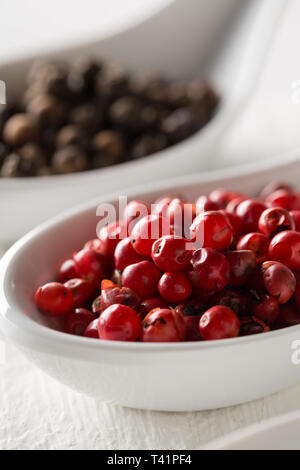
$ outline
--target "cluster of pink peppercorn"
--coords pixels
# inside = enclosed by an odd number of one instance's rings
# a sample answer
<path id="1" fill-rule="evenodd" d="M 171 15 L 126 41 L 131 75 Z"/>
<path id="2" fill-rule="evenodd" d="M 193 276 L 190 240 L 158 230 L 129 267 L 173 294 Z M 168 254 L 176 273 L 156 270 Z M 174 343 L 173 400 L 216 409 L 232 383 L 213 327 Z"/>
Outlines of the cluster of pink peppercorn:
<path id="1" fill-rule="evenodd" d="M 129 203 L 121 220 L 102 229 L 97 239 L 90 241 L 70 259 L 64 262 L 59 271 L 58 282 L 53 282 L 40 287 L 35 294 L 35 302 L 40 311 L 47 315 L 63 317 L 64 331 L 70 334 L 116 341 L 169 342 L 212 340 L 245 336 L 300 324 L 300 195 L 286 185 L 272 183 L 265 188 L 257 199 L 250 199 L 246 195 L 219 189 L 189 205 L 191 221 L 187 235 L 184 218 L 186 202 L 170 196 L 163 197 L 152 207 L 140 201 L 133 201 Z M 178 219 L 183 221 L 179 228 Z M 184 231 L 185 236 L 178 236 Z"/>

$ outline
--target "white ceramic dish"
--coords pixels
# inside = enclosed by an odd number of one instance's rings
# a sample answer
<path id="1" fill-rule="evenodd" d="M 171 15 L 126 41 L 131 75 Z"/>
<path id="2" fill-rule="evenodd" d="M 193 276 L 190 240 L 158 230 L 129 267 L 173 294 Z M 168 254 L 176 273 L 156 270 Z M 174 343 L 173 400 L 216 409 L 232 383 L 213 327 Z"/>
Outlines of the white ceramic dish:
<path id="1" fill-rule="evenodd" d="M 38 312 L 33 303 L 33 293 L 39 285 L 54 278 L 58 265 L 76 250 L 87 240 L 94 237 L 98 219 L 96 213 L 97 201 L 69 211 L 34 230 L 14 245 L 0 262 L 0 327 L 6 336 L 33 362 L 44 371 L 61 382 L 80 392 L 112 402 L 131 407 L 170 411 L 186 411 L 218 408 L 250 401 L 278 391 L 300 382 L 300 371 L 292 362 L 292 342 L 300 339 L 300 326 L 261 335 L 217 342 L 173 344 L 136 344 L 106 342 L 71 336 L 46 328 L 47 318 Z M 191 176 L 130 191 L 127 196 L 150 201 L 166 193 L 178 194 L 191 201 L 200 194 L 221 186 L 254 194 L 266 183 L 273 179 L 287 181 L 299 187 L 299 176 L 300 164 L 297 151 L 294 155 L 281 157 L 278 164 L 275 159 L 272 166 L 264 165 L 220 172 L 210 175 Z M 114 202 L 113 197 L 106 197 L 97 202 Z"/>
<path id="2" fill-rule="evenodd" d="M 206 446 L 203 450 L 271 450 L 300 450 L 300 413 L 297 411 L 288 414 L 279 416 L 258 424 L 252 425 L 244 429 L 239 430 L 225 437 L 211 443 Z"/>
<path id="3" fill-rule="evenodd" d="M 73 206 L 78 203 L 111 191 L 116 191 L 132 185 L 184 174 L 190 174 L 205 168 L 212 167 L 217 155 L 222 135 L 238 116 L 256 82 L 266 51 L 286 4 L 285 0 L 277 0 L 274 4 L 268 0 L 213 0 L 209 2 L 205 0 L 170 0 L 162 2 L 162 8 L 136 23 L 124 26 L 119 31 L 95 41 L 63 50 L 49 51 L 49 55 L 69 60 L 79 55 L 85 54 L 110 57 L 135 69 L 142 70 L 156 69 L 174 77 L 193 77 L 200 72 L 212 78 L 221 93 L 223 100 L 216 117 L 198 134 L 173 148 L 143 159 L 110 168 L 80 174 L 55 177 L 0 180 L 0 216 L 2 221 L 0 241 L 9 242 L 16 239 L 37 224 L 56 214 L 58 206 L 62 210 Z M 0 78 L 6 82 L 8 97 L 18 96 L 24 87 L 24 77 L 36 56 L 0 65 Z"/>

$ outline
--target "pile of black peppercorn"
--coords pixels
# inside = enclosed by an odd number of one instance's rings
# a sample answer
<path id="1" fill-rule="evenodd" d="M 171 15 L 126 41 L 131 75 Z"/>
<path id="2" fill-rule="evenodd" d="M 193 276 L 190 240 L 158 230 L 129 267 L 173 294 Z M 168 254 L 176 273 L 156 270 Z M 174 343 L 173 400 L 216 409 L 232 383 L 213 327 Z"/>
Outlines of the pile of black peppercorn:
<path id="1" fill-rule="evenodd" d="M 217 94 L 209 83 L 201 79 L 189 81 L 172 81 L 156 76 L 138 74 L 129 72 L 117 64 L 99 61 L 88 58 L 82 58 L 71 66 L 65 63 L 53 61 L 34 65 L 28 76 L 28 86 L 21 100 L 17 103 L 0 108 L 0 177 L 29 177 L 71 173 L 101 168 L 140 158 L 162 150 L 187 138 L 199 130 L 212 118 L 219 101 Z"/>

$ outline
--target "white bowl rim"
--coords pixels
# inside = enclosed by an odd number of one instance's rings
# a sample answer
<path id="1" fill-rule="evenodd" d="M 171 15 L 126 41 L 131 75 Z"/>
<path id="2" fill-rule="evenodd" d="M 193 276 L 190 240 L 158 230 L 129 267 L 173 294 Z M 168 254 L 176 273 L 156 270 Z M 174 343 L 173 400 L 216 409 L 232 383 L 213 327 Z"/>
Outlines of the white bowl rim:
<path id="1" fill-rule="evenodd" d="M 291 331 L 300 331 L 300 325 L 294 326 L 264 334 L 228 339 L 214 341 L 174 343 L 137 343 L 106 341 L 75 336 L 51 329 L 36 322 L 24 315 L 23 311 L 7 301 L 6 295 L 9 288 L 7 277 L 8 270 L 20 252 L 26 249 L 28 242 L 33 243 L 46 233 L 48 229 L 80 215 L 92 209 L 101 202 L 114 201 L 116 196 L 108 194 L 64 212 L 58 215 L 31 231 L 12 246 L 3 257 L 0 262 L 0 295 L 4 298 L 0 305 L 0 318 L 6 326 L 13 326 L 22 333 L 32 335 L 39 339 L 43 338 L 59 345 L 70 345 L 80 349 L 101 350 L 125 352 L 152 352 L 167 353 L 174 350 L 178 352 L 206 350 L 212 348 L 235 347 L 244 344 L 255 343 L 289 335 Z M 270 167 L 270 162 L 262 162 L 237 167 L 233 169 L 219 170 L 206 174 L 179 177 L 170 179 L 164 182 L 158 182 L 133 188 L 126 192 L 130 199 L 142 194 L 178 187 L 190 185 L 226 178 L 227 175 L 234 176 L 248 175 L 250 171 L 257 173 Z M 300 148 L 288 154 L 282 155 L 271 164 L 271 168 L 278 168 L 299 161 Z M 13 316 L 13 321 L 6 318 L 4 305 L 5 303 Z"/>

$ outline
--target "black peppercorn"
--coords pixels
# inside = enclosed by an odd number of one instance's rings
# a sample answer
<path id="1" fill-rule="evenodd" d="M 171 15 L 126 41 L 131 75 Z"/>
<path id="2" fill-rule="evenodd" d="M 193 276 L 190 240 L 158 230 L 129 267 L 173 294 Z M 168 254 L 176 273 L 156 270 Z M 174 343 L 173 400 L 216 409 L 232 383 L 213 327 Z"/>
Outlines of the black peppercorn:
<path id="1" fill-rule="evenodd" d="M 2 166 L 1 171 L 1 176 L 7 178 L 17 177 L 22 176 L 20 172 L 20 157 L 19 155 L 15 153 L 10 153 L 6 158 Z"/>
<path id="2" fill-rule="evenodd" d="M 32 116 L 28 114 L 16 114 L 8 119 L 8 120 L 4 126 L 3 133 L 3 137 L 5 142 L 13 147 L 18 147 L 24 145 L 25 143 L 35 141 L 38 137 L 38 131 L 39 133 L 38 125 L 36 119 Z"/>
<path id="3" fill-rule="evenodd" d="M 168 91 L 169 104 L 176 109 L 176 108 L 185 107 L 189 105 L 188 91 L 188 87 L 186 83 L 184 82 L 179 82 L 175 81 L 177 82 L 170 83 Z"/>
<path id="4" fill-rule="evenodd" d="M 86 132 L 79 126 L 70 124 L 62 128 L 58 133 L 56 139 L 56 144 L 58 148 L 62 148 L 69 145 L 73 145 L 78 146 L 84 149 L 88 147 L 89 141 Z"/>
<path id="5" fill-rule="evenodd" d="M 4 126 L 9 118 L 13 116 L 15 114 L 20 113 L 21 110 L 19 106 L 15 105 L 1 105 L 0 108 L 0 133 L 2 133 Z"/>
<path id="6" fill-rule="evenodd" d="M 38 82 L 34 83 L 24 92 L 23 99 L 22 100 L 23 104 L 27 109 L 28 104 L 37 97 L 44 94 L 44 92 L 41 86 Z"/>
<path id="7" fill-rule="evenodd" d="M 99 154 L 103 154 L 111 158 L 111 164 L 115 164 L 121 161 L 125 153 L 125 143 L 123 138 L 121 134 L 115 131 L 109 130 L 105 130 L 96 134 L 93 139 L 93 148 L 95 152 Z"/>
<path id="8" fill-rule="evenodd" d="M 52 164 L 53 168 L 56 173 L 63 174 L 78 172 L 86 170 L 88 167 L 88 158 L 85 152 L 80 148 L 76 146 L 69 146 L 59 150 L 53 155 Z"/>
<path id="9" fill-rule="evenodd" d="M 213 88 L 209 85 L 207 81 L 199 79 L 198 80 L 194 80 L 189 83 L 187 87 L 187 95 L 191 105 L 195 107 L 201 107 L 205 112 L 208 118 L 210 117 L 215 109 L 219 102 L 219 98 Z"/>
<path id="10" fill-rule="evenodd" d="M 29 86 L 33 84 L 38 82 L 43 83 L 47 80 L 49 76 L 60 75 L 66 75 L 68 68 L 67 64 L 62 61 L 57 61 L 53 60 L 49 61 L 45 61 L 36 61 L 31 68 L 28 75 L 27 81 Z"/>
<path id="11" fill-rule="evenodd" d="M 40 125 L 44 127 L 47 126 L 58 126 L 63 121 L 65 114 L 65 108 L 61 101 L 53 96 L 44 94 L 45 95 L 38 95 L 29 102 L 27 108 L 28 112 L 36 117 Z"/>
<path id="12" fill-rule="evenodd" d="M 169 105 L 170 98 L 169 97 L 169 85 L 167 81 L 163 78 L 157 77 L 148 78 L 148 82 L 145 86 L 145 92 L 144 92 L 146 99 L 155 104 L 160 105 Z"/>
<path id="13" fill-rule="evenodd" d="M 198 128 L 197 119 L 195 115 L 190 108 L 181 108 L 175 111 L 162 121 L 162 130 L 167 136 L 171 143 L 177 143 L 191 136 Z"/>
<path id="14" fill-rule="evenodd" d="M 108 103 L 117 98 L 126 95 L 129 91 L 129 77 L 126 71 L 121 67 L 115 64 L 112 64 L 107 66 L 98 74 L 97 78 L 96 87 L 96 91 L 98 95 L 103 101 Z"/>
<path id="15" fill-rule="evenodd" d="M 46 157 L 42 149 L 38 144 L 33 143 L 29 143 L 18 149 L 18 153 L 23 160 L 25 161 L 32 162 L 32 165 L 35 165 L 36 169 L 38 169 L 41 167 L 46 165 L 46 161 L 47 161 Z"/>
<path id="16" fill-rule="evenodd" d="M 0 108 L 0 166 L 2 176 L 38 176 L 87 170 L 91 168 L 102 168 L 132 159 L 137 159 L 158 152 L 187 138 L 205 125 L 214 114 L 219 98 L 208 82 L 200 79 L 189 81 L 170 80 L 156 74 L 128 72 L 122 65 L 82 56 L 71 65 L 66 62 L 55 60 L 40 62 L 33 66 L 28 76 L 28 86 L 20 100 L 15 104 Z"/>
<path id="17" fill-rule="evenodd" d="M 70 88 L 76 92 L 80 93 L 84 92 L 88 94 L 93 94 L 95 87 L 95 83 L 98 75 L 102 68 L 102 64 L 98 61 L 93 60 L 92 58 L 86 57 L 80 57 L 74 64 L 70 72 L 69 76 L 68 81 Z"/>
<path id="18" fill-rule="evenodd" d="M 43 177 L 47 176 L 50 176 L 54 174 L 55 174 L 52 168 L 48 166 L 43 166 L 38 169 L 36 177 L 37 176 Z"/>
<path id="19" fill-rule="evenodd" d="M 95 169 L 106 168 L 106 167 L 114 165 L 114 161 L 111 158 L 111 157 L 106 154 L 98 152 L 94 152 L 92 155 L 92 168 Z"/>
<path id="20" fill-rule="evenodd" d="M 43 149 L 43 150 L 48 157 L 52 157 L 53 154 L 56 149 L 56 138 L 57 132 L 55 129 L 49 128 L 45 128 L 47 129 L 42 130 L 40 134 L 39 142 Z"/>
<path id="21" fill-rule="evenodd" d="M 90 103 L 84 104 L 77 106 L 71 110 L 69 117 L 70 122 L 86 130 L 89 134 L 93 134 L 101 129 L 103 122 L 103 112 L 100 107 Z"/>
<path id="22" fill-rule="evenodd" d="M 167 147 L 168 143 L 167 139 L 165 135 L 161 133 L 157 133 L 155 134 L 147 134 L 143 135 L 134 141 L 130 154 L 133 159 L 137 159 L 161 151 Z"/>
<path id="23" fill-rule="evenodd" d="M 129 96 L 125 96 L 115 101 L 110 108 L 109 115 L 111 120 L 114 125 L 122 127 L 126 129 L 132 130 L 136 130 L 140 126 L 139 122 L 141 110 L 142 110 L 143 104 L 138 98 Z"/>
<path id="24" fill-rule="evenodd" d="M 5 143 L 0 142 L 0 168 L 1 168 L 5 160 L 5 159 L 9 152 L 9 147 L 4 144 Z"/>
<path id="25" fill-rule="evenodd" d="M 138 97 L 126 96 L 114 102 L 110 108 L 109 116 L 112 122 L 115 126 L 120 127 L 130 132 L 139 132 L 148 129 L 152 129 L 159 125 L 159 115 L 157 110 L 153 107 L 149 105 L 145 105 Z"/>
<path id="26" fill-rule="evenodd" d="M 38 168 L 38 165 L 34 158 L 26 157 L 23 156 L 18 153 L 10 153 L 6 158 L 2 166 L 1 171 L 1 176 L 9 178 L 16 177 L 25 177 L 36 176 Z"/>
<path id="27" fill-rule="evenodd" d="M 67 73 L 64 69 L 57 68 L 53 68 L 49 67 L 48 73 L 44 72 L 42 76 L 39 81 L 39 84 L 42 90 L 46 93 L 54 96 L 60 99 L 69 101 L 72 97 L 72 94 L 68 84 L 68 80 Z"/>

